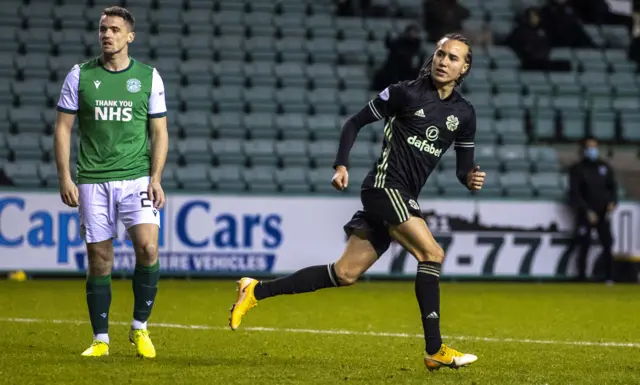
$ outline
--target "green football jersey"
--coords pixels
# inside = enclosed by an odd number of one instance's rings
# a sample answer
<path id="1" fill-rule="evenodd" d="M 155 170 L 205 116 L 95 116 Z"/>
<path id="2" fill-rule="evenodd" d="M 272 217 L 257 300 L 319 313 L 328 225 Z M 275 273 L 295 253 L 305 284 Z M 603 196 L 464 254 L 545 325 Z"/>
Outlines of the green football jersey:
<path id="1" fill-rule="evenodd" d="M 77 160 L 77 184 L 101 183 L 109 181 L 130 180 L 150 175 L 150 153 L 148 135 L 148 124 L 150 119 L 166 116 L 166 107 L 163 82 L 156 70 L 152 67 L 130 58 L 130 65 L 124 70 L 113 72 L 103 68 L 99 58 L 74 66 L 65 79 L 57 109 L 62 112 L 77 114 L 79 137 L 79 148 Z"/>

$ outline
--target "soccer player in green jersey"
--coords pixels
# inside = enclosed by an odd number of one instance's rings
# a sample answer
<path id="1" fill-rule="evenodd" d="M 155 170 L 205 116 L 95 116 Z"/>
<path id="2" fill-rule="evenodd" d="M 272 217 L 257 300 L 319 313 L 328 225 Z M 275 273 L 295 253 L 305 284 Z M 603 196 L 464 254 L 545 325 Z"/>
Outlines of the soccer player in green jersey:
<path id="1" fill-rule="evenodd" d="M 88 258 L 88 275 L 86 283 L 86 298 L 94 337 L 92 345 L 81 355 L 94 357 L 109 355 L 108 319 L 111 297 L 111 273 L 114 256 L 112 240 L 117 236 L 117 220 L 122 221 L 134 246 L 136 263 L 133 279 L 134 309 L 129 339 L 136 347 L 138 357 L 154 358 L 156 353 L 147 330 L 147 322 L 155 300 L 159 278 L 158 243 L 160 221 L 158 212 L 166 201 L 160 181 L 168 149 L 168 136 L 166 124 L 166 108 L 163 82 L 156 69 L 131 58 L 128 53 L 128 46 L 134 39 L 134 18 L 125 8 L 109 7 L 102 12 L 99 27 L 99 37 L 102 53 L 99 57 L 74 66 L 67 75 L 62 88 L 58 104 L 54 141 L 61 196 L 64 203 L 79 210 L 81 235 L 86 243 Z M 80 144 L 77 162 L 77 181 L 71 179 L 69 164 L 71 131 L 77 115 Z"/>

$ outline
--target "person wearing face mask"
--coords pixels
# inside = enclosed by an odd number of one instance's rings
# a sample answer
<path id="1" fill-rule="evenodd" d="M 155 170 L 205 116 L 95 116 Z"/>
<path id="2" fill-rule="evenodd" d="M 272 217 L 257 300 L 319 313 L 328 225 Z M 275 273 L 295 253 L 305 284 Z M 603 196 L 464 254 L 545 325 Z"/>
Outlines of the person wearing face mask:
<path id="1" fill-rule="evenodd" d="M 618 204 L 617 183 L 612 167 L 599 157 L 598 142 L 594 137 L 588 137 L 583 140 L 581 147 L 583 158 L 572 166 L 569 171 L 569 193 L 570 205 L 574 210 L 576 222 L 574 242 L 578 245 L 578 279 L 582 281 L 586 280 L 587 255 L 591 244 L 591 233 L 594 228 L 597 232 L 602 248 L 602 257 L 605 279 L 608 283 L 612 281 L 612 249 L 613 239 L 610 220 L 611 214 Z"/>

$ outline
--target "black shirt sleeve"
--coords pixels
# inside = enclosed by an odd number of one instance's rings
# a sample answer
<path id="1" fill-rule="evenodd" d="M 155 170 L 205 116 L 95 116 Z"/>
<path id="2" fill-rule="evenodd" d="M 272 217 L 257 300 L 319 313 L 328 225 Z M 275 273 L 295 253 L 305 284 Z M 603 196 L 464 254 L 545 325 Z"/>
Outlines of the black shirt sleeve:
<path id="1" fill-rule="evenodd" d="M 615 174 L 615 172 L 612 167 L 608 164 L 607 165 L 608 171 L 607 176 L 608 174 L 608 181 L 607 185 L 610 190 L 611 202 L 608 203 L 613 203 L 617 205 L 619 203 L 618 190 L 618 186 Z"/>
<path id="2" fill-rule="evenodd" d="M 474 167 L 474 144 L 476 129 L 476 118 L 475 111 L 472 106 L 468 120 L 462 124 L 455 141 L 454 146 L 456 153 L 456 175 L 458 179 L 463 185 L 467 186 L 467 175 Z"/>
<path id="3" fill-rule="evenodd" d="M 393 116 L 406 105 L 406 91 L 401 82 L 388 87 L 367 104 L 364 108 L 345 122 L 342 129 L 337 153 L 333 167 L 342 166 L 348 167 L 349 155 L 358 133 L 361 128 L 370 123 Z"/>

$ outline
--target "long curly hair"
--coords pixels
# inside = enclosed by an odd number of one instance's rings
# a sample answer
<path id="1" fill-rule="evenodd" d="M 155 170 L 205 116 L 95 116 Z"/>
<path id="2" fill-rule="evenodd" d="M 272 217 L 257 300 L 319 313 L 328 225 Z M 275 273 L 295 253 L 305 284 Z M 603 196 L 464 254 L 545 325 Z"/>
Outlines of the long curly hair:
<path id="1" fill-rule="evenodd" d="M 465 44 L 468 48 L 468 53 L 465 58 L 466 63 L 469 65 L 469 69 L 456 80 L 456 86 L 460 86 L 464 80 L 470 73 L 473 59 L 473 55 L 471 46 L 469 42 L 463 35 L 459 34 L 452 33 L 444 36 L 440 41 L 443 39 L 451 40 L 455 40 Z M 431 69 L 435 53 L 427 59 L 421 68 L 419 75 L 419 80 L 431 76 Z"/>

